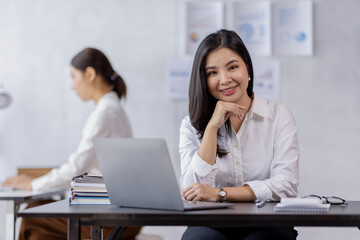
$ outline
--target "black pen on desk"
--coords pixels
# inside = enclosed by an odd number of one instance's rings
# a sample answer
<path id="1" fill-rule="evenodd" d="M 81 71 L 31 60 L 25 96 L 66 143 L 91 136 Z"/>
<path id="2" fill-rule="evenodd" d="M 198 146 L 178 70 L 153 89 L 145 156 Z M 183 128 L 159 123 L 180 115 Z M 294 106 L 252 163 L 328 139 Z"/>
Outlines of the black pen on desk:
<path id="1" fill-rule="evenodd" d="M 263 207 L 266 203 L 266 201 L 259 201 L 261 202 L 257 202 L 256 205 L 259 209 L 260 208 Z"/>

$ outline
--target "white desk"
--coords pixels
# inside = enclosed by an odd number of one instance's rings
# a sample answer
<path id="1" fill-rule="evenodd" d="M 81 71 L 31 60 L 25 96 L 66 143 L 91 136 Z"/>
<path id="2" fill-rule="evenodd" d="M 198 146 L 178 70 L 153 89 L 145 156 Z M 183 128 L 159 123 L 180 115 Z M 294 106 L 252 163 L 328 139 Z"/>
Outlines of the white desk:
<path id="1" fill-rule="evenodd" d="M 21 203 L 27 203 L 35 201 L 50 199 L 56 196 L 61 196 L 63 197 L 68 189 L 56 189 L 44 192 L 24 191 L 15 190 L 13 191 L 8 191 L 0 190 L 0 201 L 6 201 L 7 206 L 6 221 L 6 240 L 15 240 L 16 234 L 16 224 L 17 214 Z"/>

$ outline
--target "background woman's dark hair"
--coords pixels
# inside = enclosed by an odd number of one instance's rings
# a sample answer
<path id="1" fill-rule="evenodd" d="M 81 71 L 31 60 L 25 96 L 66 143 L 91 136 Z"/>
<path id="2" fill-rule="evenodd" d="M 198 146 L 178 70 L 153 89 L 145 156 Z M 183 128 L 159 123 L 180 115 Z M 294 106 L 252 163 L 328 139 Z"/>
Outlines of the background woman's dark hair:
<path id="1" fill-rule="evenodd" d="M 200 139 L 202 138 L 206 127 L 211 118 L 215 108 L 217 101 L 210 93 L 208 89 L 207 80 L 205 69 L 206 60 L 209 53 L 218 48 L 225 47 L 235 51 L 242 59 L 247 67 L 248 73 L 251 80 L 249 81 L 247 91 L 248 97 L 253 98 L 253 68 L 250 55 L 245 45 L 239 36 L 233 31 L 223 29 L 207 36 L 200 44 L 196 52 L 194 59 L 190 81 L 189 90 L 189 114 L 191 122 L 194 127 L 200 134 Z M 217 153 L 220 157 L 227 154 L 226 150 L 218 144 L 217 149 Z M 227 134 L 232 134 L 230 120 L 226 120 L 225 127 Z M 218 139 L 223 136 L 221 136 L 218 131 Z"/>
<path id="2" fill-rule="evenodd" d="M 87 67 L 91 66 L 95 69 L 96 73 L 102 76 L 108 84 L 114 86 L 113 90 L 118 94 L 119 98 L 126 97 L 126 91 L 127 93 L 126 85 L 124 81 L 120 75 L 115 72 L 110 62 L 103 52 L 97 49 L 93 48 L 85 48 L 73 57 L 71 64 L 74 67 L 80 70 L 85 71 Z"/>

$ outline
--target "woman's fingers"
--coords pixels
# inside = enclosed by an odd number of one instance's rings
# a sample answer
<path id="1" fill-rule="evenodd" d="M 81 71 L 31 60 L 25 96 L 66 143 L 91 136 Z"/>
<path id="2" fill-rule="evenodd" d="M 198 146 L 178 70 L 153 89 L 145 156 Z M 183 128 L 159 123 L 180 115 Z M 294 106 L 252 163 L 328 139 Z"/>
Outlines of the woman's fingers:
<path id="1" fill-rule="evenodd" d="M 197 195 L 196 193 L 192 193 L 185 198 L 187 201 L 194 201 L 196 199 Z"/>
<path id="2" fill-rule="evenodd" d="M 237 116 L 239 120 L 240 118 L 240 120 L 244 118 L 244 113 L 240 110 L 244 109 L 242 108 L 243 106 L 236 105 Z"/>
<path id="3" fill-rule="evenodd" d="M 192 185 L 184 189 L 182 194 L 184 195 L 185 194 L 192 188 Z"/>
<path id="4" fill-rule="evenodd" d="M 195 183 L 185 189 L 182 194 L 183 196 L 186 200 L 191 200 L 189 199 L 194 197 L 194 185 L 195 187 L 197 183 Z M 196 197 L 196 194 L 195 195 Z"/>
<path id="5" fill-rule="evenodd" d="M 2 184 L 2 187 L 7 187 L 11 185 L 11 181 L 8 177 Z"/>
<path id="6" fill-rule="evenodd" d="M 21 174 L 16 176 L 8 178 L 5 180 L 2 186 L 5 187 L 12 187 L 24 190 L 30 190 L 32 189 L 31 182 L 34 178 L 24 174 Z"/>
<path id="7" fill-rule="evenodd" d="M 218 189 L 213 188 L 199 183 L 194 183 L 183 192 L 183 196 L 186 200 L 191 201 L 216 201 L 217 197 L 217 193 Z"/>
<path id="8" fill-rule="evenodd" d="M 237 110 L 241 110 L 242 108 L 243 107 L 239 105 L 234 103 L 230 103 L 226 102 L 218 101 L 217 105 L 216 105 L 214 113 L 218 113 L 219 114 L 224 115 L 229 112 L 233 113 L 234 114 Z"/>
<path id="9" fill-rule="evenodd" d="M 193 184 L 184 190 L 182 195 L 183 195 L 184 198 L 189 201 L 193 201 L 194 199 L 198 197 L 198 193 L 197 189 L 202 185 L 198 183 L 195 183 Z"/>
<path id="10" fill-rule="evenodd" d="M 233 103 L 222 102 L 220 105 L 221 105 L 221 110 L 227 115 L 233 115 L 239 119 L 243 119 L 245 115 L 244 114 L 242 111 L 244 108 L 245 110 L 245 106 L 243 106 Z M 226 122 L 226 119 L 225 120 Z"/>
<path id="11" fill-rule="evenodd" d="M 237 108 L 239 107 L 235 105 L 231 105 L 230 107 L 229 105 L 230 110 L 234 116 L 235 115 L 238 119 L 241 119 L 242 118 L 242 114 L 239 108 Z"/>
<path id="12" fill-rule="evenodd" d="M 209 123 L 216 127 L 218 129 L 224 124 L 231 115 L 235 115 L 237 118 L 241 118 L 241 115 L 236 106 L 230 103 L 226 103 L 224 102 L 218 101 L 211 119 Z"/>

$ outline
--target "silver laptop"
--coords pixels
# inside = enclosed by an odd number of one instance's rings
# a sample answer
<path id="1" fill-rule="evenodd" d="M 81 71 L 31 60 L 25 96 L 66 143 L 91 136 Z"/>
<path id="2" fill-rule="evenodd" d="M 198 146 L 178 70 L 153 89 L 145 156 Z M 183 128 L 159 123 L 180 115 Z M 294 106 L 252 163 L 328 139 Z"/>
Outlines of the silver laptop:
<path id="1" fill-rule="evenodd" d="M 105 139 L 94 139 L 95 150 L 97 157 L 104 179 L 111 203 L 116 206 L 171 210 L 175 210 L 179 211 L 190 210 L 218 208 L 224 208 L 234 205 L 230 203 L 200 202 L 187 202 L 182 198 L 169 155 L 166 143 L 163 139 L 144 139 L 122 138 L 107 138 Z"/>

